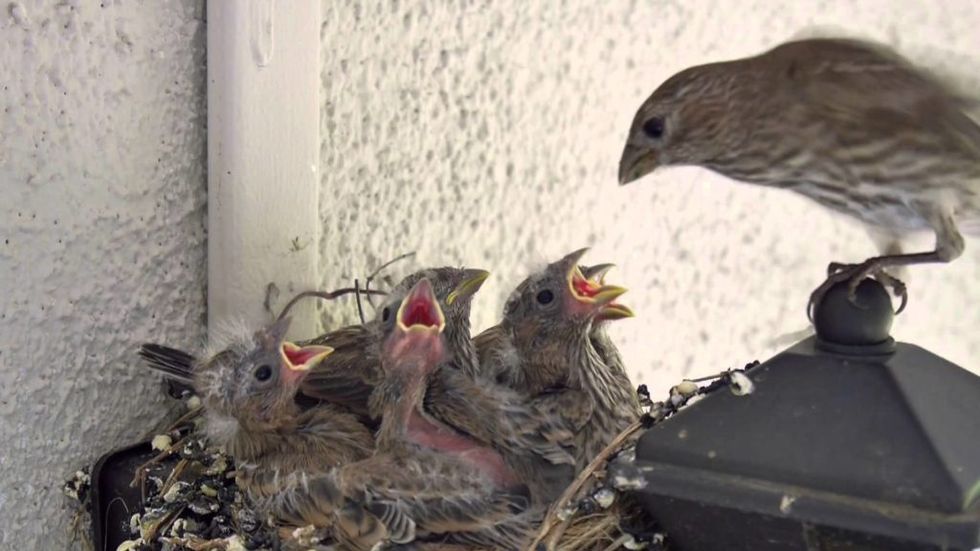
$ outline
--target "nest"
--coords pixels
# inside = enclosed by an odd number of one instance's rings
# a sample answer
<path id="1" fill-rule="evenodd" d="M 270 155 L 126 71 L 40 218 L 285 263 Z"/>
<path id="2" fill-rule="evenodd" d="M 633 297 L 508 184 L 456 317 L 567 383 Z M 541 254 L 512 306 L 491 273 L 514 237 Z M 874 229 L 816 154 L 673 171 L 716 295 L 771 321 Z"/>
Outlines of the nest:
<path id="1" fill-rule="evenodd" d="M 207 444 L 198 428 L 201 420 L 199 403 L 193 396 L 187 402 L 190 411 L 153 438 L 152 446 L 160 453 L 134 470 L 131 486 L 140 488 L 140 510 L 132 514 L 126 526 L 106 528 L 126 531 L 131 537 L 116 548 L 120 551 L 191 551 L 273 549 L 328 549 L 329 533 L 312 527 L 281 527 L 253 510 L 235 483 L 234 459 Z M 578 476 L 548 512 L 528 549 L 552 551 L 610 551 L 616 549 L 669 550 L 668 538 L 633 500 L 632 492 L 646 485 L 641 472 L 633 466 L 635 442 L 644 430 L 668 418 L 694 400 L 725 386 L 737 394 L 751 393 L 751 383 L 741 370 L 730 370 L 716 376 L 684 382 L 672 388 L 666 401 L 652 402 L 643 384 L 638 390 L 645 412 L 640 419 L 618 435 Z M 87 471 L 76 472 L 64 486 L 65 493 L 85 506 L 90 492 Z M 79 529 L 86 507 L 82 506 L 72 523 Z M 703 387 L 696 382 L 713 380 Z"/>

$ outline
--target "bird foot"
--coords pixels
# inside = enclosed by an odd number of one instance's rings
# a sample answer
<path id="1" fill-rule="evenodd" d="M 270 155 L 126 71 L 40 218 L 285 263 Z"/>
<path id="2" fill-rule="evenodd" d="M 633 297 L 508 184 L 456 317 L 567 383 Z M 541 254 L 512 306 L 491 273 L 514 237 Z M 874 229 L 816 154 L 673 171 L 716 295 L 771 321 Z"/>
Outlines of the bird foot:
<path id="1" fill-rule="evenodd" d="M 848 281 L 848 300 L 858 308 L 863 308 L 856 300 L 856 290 L 861 281 L 868 277 L 872 277 L 886 287 L 891 289 L 895 296 L 902 300 L 896 312 L 896 316 L 905 309 L 908 299 L 907 289 L 904 283 L 898 279 L 885 272 L 878 259 L 869 259 L 864 262 L 856 264 L 846 264 L 833 262 L 828 265 L 828 278 L 816 289 L 811 294 L 807 308 L 808 318 L 812 321 L 816 308 L 830 289 L 839 283 Z"/>

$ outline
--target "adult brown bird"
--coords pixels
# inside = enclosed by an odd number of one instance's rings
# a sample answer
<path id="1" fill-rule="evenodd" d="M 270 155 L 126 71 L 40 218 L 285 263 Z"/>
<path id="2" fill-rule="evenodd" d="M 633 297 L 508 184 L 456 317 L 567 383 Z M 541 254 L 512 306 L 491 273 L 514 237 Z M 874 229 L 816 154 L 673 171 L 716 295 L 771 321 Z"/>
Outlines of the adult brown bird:
<path id="1" fill-rule="evenodd" d="M 374 436 L 356 417 L 341 408 L 328 404 L 302 409 L 295 399 L 301 380 L 314 366 L 333 352 L 326 346 L 299 346 L 283 340 L 290 318 L 284 318 L 250 335 L 233 336 L 230 343 L 215 343 L 216 353 L 205 353 L 202 360 L 192 360 L 190 380 L 204 407 L 206 432 L 211 442 L 224 447 L 235 460 L 239 485 L 260 509 L 284 522 L 300 525 L 309 522 L 307 518 L 279 505 L 277 499 L 289 485 L 303 478 L 331 472 L 336 467 L 367 458 L 374 451 Z M 182 372 L 167 364 L 166 349 L 145 344 L 141 353 L 155 369 L 161 369 L 170 376 Z M 179 369 L 186 358 L 178 356 L 175 360 Z"/>
<path id="2" fill-rule="evenodd" d="M 628 184 L 664 165 L 698 165 L 739 181 L 795 191 L 829 208 L 861 220 L 889 242 L 893 251 L 857 264 L 830 264 L 830 277 L 810 296 L 812 308 L 836 282 L 849 281 L 852 301 L 857 284 L 868 275 L 877 276 L 902 298 L 901 310 L 907 300 L 904 284 L 888 276 L 884 269 L 916 264 L 953 261 L 965 250 L 962 232 L 980 236 L 980 128 L 965 110 L 967 103 L 946 85 L 882 45 L 857 40 L 825 38 L 787 42 L 757 56 L 687 68 L 666 80 L 640 107 L 633 120 L 619 166 L 619 183 Z M 901 255 L 895 244 L 903 235 L 923 230 L 935 232 L 935 250 Z"/>
<path id="3" fill-rule="evenodd" d="M 507 301 L 503 321 L 474 338 L 483 375 L 525 393 L 536 407 L 559 413 L 575 425 L 576 467 L 581 469 L 617 434 L 637 418 L 640 412 L 637 399 L 628 378 L 619 375 L 623 368 L 607 366 L 593 344 L 593 322 L 597 316 L 608 315 L 608 320 L 624 317 L 629 310 L 614 301 L 627 290 L 621 287 L 601 284 L 584 276 L 577 263 L 588 249 L 581 249 L 566 256 L 527 278 L 515 290 Z"/>

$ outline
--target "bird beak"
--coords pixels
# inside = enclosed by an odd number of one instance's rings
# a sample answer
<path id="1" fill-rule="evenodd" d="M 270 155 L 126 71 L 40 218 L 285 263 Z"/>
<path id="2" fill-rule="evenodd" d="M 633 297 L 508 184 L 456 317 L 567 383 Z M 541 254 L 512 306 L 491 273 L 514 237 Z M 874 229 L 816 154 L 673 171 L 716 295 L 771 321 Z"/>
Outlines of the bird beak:
<path id="1" fill-rule="evenodd" d="M 658 166 L 656 155 L 653 151 L 627 143 L 622 154 L 619 166 L 619 181 L 620 185 L 625 185 L 634 181 L 655 170 Z"/>
<path id="2" fill-rule="evenodd" d="M 280 349 L 283 363 L 290 372 L 306 372 L 314 367 L 334 351 L 332 347 L 312 345 L 302 347 L 288 341 L 284 341 Z"/>
<path id="3" fill-rule="evenodd" d="M 452 304 L 457 300 L 463 299 L 472 296 L 481 288 L 483 283 L 489 277 L 490 272 L 484 270 L 472 269 L 466 271 L 468 277 L 453 290 L 449 294 L 446 299 L 447 306 Z"/>
<path id="4" fill-rule="evenodd" d="M 609 304 L 618 297 L 625 293 L 627 289 L 623 287 L 602 284 L 592 279 L 586 278 L 576 263 L 569 272 L 567 278 L 569 289 L 572 296 L 576 300 L 581 303 L 588 304 L 600 307 Z"/>
<path id="5" fill-rule="evenodd" d="M 396 317 L 398 328 L 404 333 L 418 333 L 439 334 L 445 329 L 445 318 L 436 298 L 430 282 L 427 278 L 422 278 L 410 291 L 399 307 Z"/>
<path id="6" fill-rule="evenodd" d="M 630 318 L 635 316 L 634 312 L 631 309 L 624 305 L 613 302 L 602 307 L 596 318 L 597 319 L 603 321 L 607 321 Z"/>
<path id="7" fill-rule="evenodd" d="M 596 317 L 597 320 L 606 321 L 629 318 L 635 316 L 634 312 L 627 306 L 613 302 L 603 305 Z M 616 264 L 605 263 L 591 266 L 579 266 L 582 274 L 601 288 L 604 283 L 605 276 Z"/>
<path id="8" fill-rule="evenodd" d="M 615 267 L 616 264 L 608 263 L 589 266 L 580 266 L 580 269 L 583 275 L 588 278 L 594 280 L 599 283 L 603 283 L 606 275 L 611 269 Z"/>

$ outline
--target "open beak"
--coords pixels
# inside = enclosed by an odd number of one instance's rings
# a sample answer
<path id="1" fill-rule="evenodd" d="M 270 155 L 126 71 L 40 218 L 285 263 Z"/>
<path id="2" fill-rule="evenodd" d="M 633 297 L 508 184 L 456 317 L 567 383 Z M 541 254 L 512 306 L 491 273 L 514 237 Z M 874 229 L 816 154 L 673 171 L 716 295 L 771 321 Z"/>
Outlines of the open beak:
<path id="1" fill-rule="evenodd" d="M 396 317 L 398 329 L 406 333 L 427 333 L 440 334 L 445 328 L 445 318 L 436 298 L 430 282 L 427 278 L 422 278 L 410 291 L 399 307 Z"/>
<path id="2" fill-rule="evenodd" d="M 584 276 L 595 281 L 600 284 L 604 282 L 604 278 L 611 269 L 615 267 L 616 264 L 608 263 L 589 266 L 580 266 L 580 270 Z"/>
<path id="3" fill-rule="evenodd" d="M 625 185 L 638 179 L 655 170 L 658 166 L 657 159 L 655 153 L 645 148 L 640 147 L 627 143 L 622 154 L 619 166 L 619 181 L 620 185 Z"/>
<path id="4" fill-rule="evenodd" d="M 446 299 L 446 305 L 452 305 L 455 301 L 472 296 L 481 288 L 483 283 L 489 277 L 490 272 L 484 270 L 474 269 L 470 269 L 465 271 L 467 272 L 467 276 L 454 290 L 450 292 Z"/>
<path id="5" fill-rule="evenodd" d="M 615 302 L 611 302 L 601 307 L 601 308 L 595 319 L 603 321 L 629 318 L 635 316 L 634 312 L 627 306 Z M 588 266 L 580 266 L 581 273 L 587 278 L 592 281 L 601 288 L 603 286 L 606 274 L 616 265 L 609 263 Z"/>
<path id="6" fill-rule="evenodd" d="M 589 248 L 583 248 L 568 255 L 560 261 L 568 266 L 567 281 L 571 295 L 575 300 L 581 303 L 593 305 L 597 307 L 610 303 L 628 290 L 622 287 L 603 284 L 584 275 L 579 265 L 579 261 Z"/>
<path id="7" fill-rule="evenodd" d="M 283 363 L 290 372 L 296 373 L 309 371 L 334 351 L 332 347 L 312 345 L 302 347 L 288 341 L 283 341 L 280 351 Z"/>

